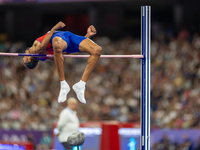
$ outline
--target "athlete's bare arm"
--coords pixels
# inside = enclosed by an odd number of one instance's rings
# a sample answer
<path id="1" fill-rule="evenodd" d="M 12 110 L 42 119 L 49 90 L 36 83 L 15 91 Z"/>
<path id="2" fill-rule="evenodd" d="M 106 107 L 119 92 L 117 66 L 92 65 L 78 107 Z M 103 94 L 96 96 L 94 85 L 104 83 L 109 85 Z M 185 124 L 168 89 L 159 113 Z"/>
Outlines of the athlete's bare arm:
<path id="1" fill-rule="evenodd" d="M 96 28 L 92 25 L 90 26 L 89 26 L 87 30 L 87 35 L 86 33 L 85 37 L 90 38 L 96 34 L 97 33 Z"/>
<path id="2" fill-rule="evenodd" d="M 48 45 L 51 39 L 51 38 L 55 31 L 64 27 L 65 27 L 65 24 L 64 23 L 60 21 L 60 22 L 57 23 L 50 31 L 44 39 L 40 45 L 40 42 L 38 41 L 34 41 L 33 46 L 29 49 L 29 53 L 34 54 L 38 54 L 44 50 L 46 50 L 46 48 Z"/>
<path id="3" fill-rule="evenodd" d="M 63 28 L 65 25 L 64 23 L 60 21 L 61 22 L 59 22 L 54 26 L 41 43 L 39 41 L 35 40 L 33 44 L 29 49 L 24 52 L 27 54 L 38 54 L 42 53 L 45 54 L 46 48 L 48 45 L 50 41 L 52 36 L 56 30 Z M 23 59 L 23 62 L 26 63 L 30 62 L 33 58 L 29 56 L 25 56 Z"/>

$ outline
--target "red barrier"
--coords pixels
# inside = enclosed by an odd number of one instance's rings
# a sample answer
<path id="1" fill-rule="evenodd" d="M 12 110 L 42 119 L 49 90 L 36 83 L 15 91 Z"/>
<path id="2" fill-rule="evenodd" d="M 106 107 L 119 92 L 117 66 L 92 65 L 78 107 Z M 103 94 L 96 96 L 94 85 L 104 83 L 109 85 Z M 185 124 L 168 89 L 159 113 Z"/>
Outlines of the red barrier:
<path id="1" fill-rule="evenodd" d="M 102 130 L 101 143 L 100 150 L 120 150 L 120 145 L 118 131 L 119 127 L 117 122 L 106 122 L 108 123 L 103 123 L 102 126 Z"/>

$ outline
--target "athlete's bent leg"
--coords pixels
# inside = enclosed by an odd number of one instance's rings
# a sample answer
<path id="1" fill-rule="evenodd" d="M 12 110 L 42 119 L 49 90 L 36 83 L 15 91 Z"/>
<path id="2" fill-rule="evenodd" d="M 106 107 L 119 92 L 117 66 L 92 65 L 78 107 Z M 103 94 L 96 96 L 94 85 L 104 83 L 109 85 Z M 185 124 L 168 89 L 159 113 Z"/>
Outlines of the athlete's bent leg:
<path id="1" fill-rule="evenodd" d="M 79 50 L 82 52 L 86 52 L 90 54 L 90 56 L 87 61 L 87 65 L 82 76 L 81 81 L 80 81 L 73 86 L 73 88 L 77 95 L 77 97 L 82 103 L 86 103 L 85 96 L 84 96 L 86 81 L 88 80 L 89 76 L 95 67 L 98 60 L 101 54 L 102 48 L 89 39 L 86 39 L 82 41 L 79 46 Z"/>
<path id="2" fill-rule="evenodd" d="M 90 39 L 86 39 L 82 41 L 79 46 L 79 50 L 82 52 L 85 52 L 90 54 L 90 56 L 87 61 L 87 65 L 83 74 L 81 80 L 85 82 L 89 79 L 88 78 L 92 71 L 95 67 L 98 60 L 101 54 L 102 50 L 103 49 L 91 40 Z"/>
<path id="3" fill-rule="evenodd" d="M 59 37 L 55 37 L 53 40 L 53 46 L 54 54 L 54 58 L 58 73 L 60 80 L 61 86 L 59 95 L 58 100 L 59 103 L 64 102 L 67 98 L 67 94 L 69 93 L 70 89 L 69 85 L 68 84 L 65 80 L 64 70 L 64 66 L 63 65 L 64 59 L 62 55 L 62 51 L 67 47 L 67 43 L 64 41 Z"/>

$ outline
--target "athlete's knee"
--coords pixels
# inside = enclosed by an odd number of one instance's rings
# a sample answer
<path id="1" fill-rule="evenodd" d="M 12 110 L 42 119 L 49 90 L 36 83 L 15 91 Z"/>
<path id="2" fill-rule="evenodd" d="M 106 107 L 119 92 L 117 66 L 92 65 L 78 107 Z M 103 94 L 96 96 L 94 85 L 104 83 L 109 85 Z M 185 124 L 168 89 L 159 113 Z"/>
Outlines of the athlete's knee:
<path id="1" fill-rule="evenodd" d="M 60 45 L 56 45 L 52 48 L 54 49 L 54 53 L 62 53 L 62 49 Z"/>
<path id="2" fill-rule="evenodd" d="M 58 53 L 62 53 L 62 42 L 59 37 L 55 37 L 53 40 L 53 46 L 54 52 Z"/>
<path id="3" fill-rule="evenodd" d="M 97 46 L 94 47 L 94 49 L 93 54 L 99 56 L 101 55 L 102 49 L 101 47 L 97 45 Z"/>

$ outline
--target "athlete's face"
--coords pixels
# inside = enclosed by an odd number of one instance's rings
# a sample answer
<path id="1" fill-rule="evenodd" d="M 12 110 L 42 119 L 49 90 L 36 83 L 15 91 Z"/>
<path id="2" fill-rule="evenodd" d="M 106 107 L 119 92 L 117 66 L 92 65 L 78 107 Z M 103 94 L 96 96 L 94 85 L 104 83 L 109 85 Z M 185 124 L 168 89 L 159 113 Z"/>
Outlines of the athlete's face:
<path id="1" fill-rule="evenodd" d="M 29 56 L 25 56 L 24 55 L 23 60 L 24 65 L 25 63 L 29 63 L 32 59 L 33 58 Z M 25 52 L 25 54 L 30 54 L 29 51 L 30 48 L 27 48 Z"/>
<path id="2" fill-rule="evenodd" d="M 31 69 L 35 68 L 36 67 L 38 62 L 36 61 L 35 63 L 32 57 L 28 56 L 24 56 L 23 58 L 23 62 L 26 68 Z M 29 52 L 30 48 L 28 48 L 25 52 L 25 54 L 31 54 Z"/>

